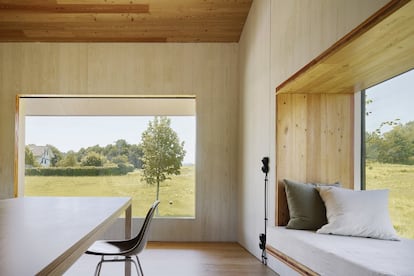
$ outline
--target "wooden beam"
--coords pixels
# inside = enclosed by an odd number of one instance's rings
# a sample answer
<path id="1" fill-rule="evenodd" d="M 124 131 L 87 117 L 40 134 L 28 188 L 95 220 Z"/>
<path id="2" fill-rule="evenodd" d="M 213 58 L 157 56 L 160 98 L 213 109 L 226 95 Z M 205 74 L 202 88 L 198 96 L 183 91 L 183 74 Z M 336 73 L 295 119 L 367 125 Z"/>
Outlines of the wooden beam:
<path id="1" fill-rule="evenodd" d="M 8 12 L 7 13 L 13 12 L 26 13 L 98 13 L 149 13 L 149 4 L 39 4 L 35 5 L 25 4 L 0 4 L 0 13 Z"/>

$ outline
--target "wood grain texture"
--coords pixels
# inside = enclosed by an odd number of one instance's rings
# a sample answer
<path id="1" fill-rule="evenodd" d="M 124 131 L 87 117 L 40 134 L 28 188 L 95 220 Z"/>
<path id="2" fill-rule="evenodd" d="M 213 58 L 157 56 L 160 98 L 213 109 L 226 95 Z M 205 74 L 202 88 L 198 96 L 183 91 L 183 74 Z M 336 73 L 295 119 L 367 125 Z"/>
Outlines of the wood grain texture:
<path id="1" fill-rule="evenodd" d="M 0 225 L 0 250 L 2 257 L 0 261 L 0 275 L 60 275 L 76 261 L 85 251 L 131 204 L 131 198 L 124 197 L 27 197 L 0 201 L 0 214 L 2 218 Z M 20 257 L 23 252 L 31 256 L 22 266 Z"/>
<path id="2" fill-rule="evenodd" d="M 309 268 L 298 262 L 294 259 L 278 250 L 274 247 L 270 245 L 267 245 L 266 248 L 267 252 L 272 256 L 276 258 L 287 265 L 291 268 L 293 269 L 301 275 L 305 276 L 307 275 L 311 276 L 315 276 L 320 275 Z"/>
<path id="3" fill-rule="evenodd" d="M 186 243 L 168 242 L 149 242 L 145 250 L 139 256 L 143 269 L 145 275 L 153 276 L 162 275 L 197 276 L 246 276 L 250 275 L 259 276 L 278 276 L 269 267 L 265 266 L 256 258 L 237 243 L 229 242 L 213 242 L 209 243 L 199 242 Z M 70 268 L 64 276 L 93 275 L 96 264 L 99 260 L 99 256 L 83 255 L 81 259 Z M 121 264 L 108 264 L 103 266 L 101 275 L 123 275 L 123 269 Z M 133 270 L 132 275 L 136 275 Z"/>
<path id="4" fill-rule="evenodd" d="M 127 14 L 130 13 L 149 13 L 149 8 L 148 4 L 80 4 L 53 4 L 49 3 L 37 4 L 6 3 L 4 4 L 0 4 L 0 11 L 15 14 L 15 15 L 29 13 L 35 14 L 36 13 L 50 14 L 71 13 L 81 14 L 84 13 L 92 14 L 97 13 L 112 13 L 110 14 L 123 13 Z"/>
<path id="5" fill-rule="evenodd" d="M 199 241 L 235 241 L 237 212 L 236 198 L 238 119 L 237 115 L 238 87 L 238 45 L 231 43 L 225 44 L 215 43 L 195 44 L 189 43 L 177 44 L 173 43 L 167 44 L 91 43 L 0 43 L 0 197 L 5 198 L 14 196 L 14 182 L 15 104 L 16 94 L 40 95 L 76 95 L 129 96 L 152 95 L 156 96 L 171 95 L 190 95 L 196 97 L 196 164 L 196 219 L 167 219 L 154 223 L 153 238 L 158 240 Z M 123 233 L 123 224 L 121 223 L 115 233 Z M 138 221 L 133 220 L 134 227 L 138 227 Z"/>
<path id="6" fill-rule="evenodd" d="M 22 161 L 22 159 L 19 152 L 19 147 L 23 145 L 22 141 L 19 141 L 19 137 L 24 137 L 23 133 L 19 135 L 19 127 L 21 123 L 22 118 L 19 116 L 20 102 L 18 97 L 16 97 L 15 104 L 15 121 L 14 119 L 15 127 L 14 152 L 16 153 L 14 154 L 13 175 L 14 179 L 18 180 L 19 168 L 19 159 L 20 157 Z M 19 192 L 18 181 L 14 181 L 13 190 L 13 194 L 14 198 L 19 196 Z"/>
<path id="7" fill-rule="evenodd" d="M 329 48 L 389 2 L 389 0 L 344 0 L 336 1 L 322 0 L 312 1 L 292 0 L 288 1 L 278 0 L 271 0 L 271 7 L 272 12 L 271 21 L 271 43 L 272 47 L 271 62 L 272 91 L 277 87 Z"/>
<path id="8" fill-rule="evenodd" d="M 285 225 L 289 218 L 284 190 L 283 179 L 289 179 L 301 182 L 330 183 L 338 181 L 346 188 L 353 188 L 353 181 L 354 177 L 353 168 L 354 156 L 353 145 L 353 95 L 349 94 L 278 94 L 277 99 L 277 142 L 276 146 L 277 158 L 276 168 L 277 172 L 277 204 L 276 208 L 277 220 L 277 225 Z"/>
<path id="9" fill-rule="evenodd" d="M 237 243 L 178 243 L 150 242 L 147 247 L 146 256 L 143 256 L 143 262 L 147 260 L 152 263 L 158 263 L 162 262 L 162 269 L 159 264 L 154 272 L 148 275 L 186 275 L 190 276 L 197 275 L 213 276 L 220 275 L 241 275 L 276 276 L 276 274 L 267 267 L 262 264 L 248 252 Z M 175 265 L 178 263 L 183 263 L 183 265 Z M 183 260 L 188 260 L 184 264 Z M 152 261 L 149 259 L 153 256 Z"/>
<path id="10" fill-rule="evenodd" d="M 259 256 L 257 244 L 257 228 L 261 229 L 261 219 L 263 215 L 263 195 L 260 186 L 263 175 L 258 165 L 262 157 L 269 155 L 270 159 L 269 188 L 269 225 L 275 225 L 274 219 L 276 203 L 275 195 L 276 183 L 276 165 L 284 166 L 284 162 L 277 159 L 276 119 L 275 110 L 276 101 L 274 93 L 276 86 L 286 79 L 358 25 L 384 5 L 389 0 L 345 0 L 341 1 L 321 0 L 312 1 L 294 0 L 260 0 L 253 2 L 239 43 L 240 55 L 239 67 L 240 75 L 239 117 L 240 123 L 239 137 L 238 204 L 239 208 L 238 229 L 238 241 L 250 251 Z"/>
<path id="11" fill-rule="evenodd" d="M 414 2 L 406 0 L 393 0 L 325 51 L 285 81 L 278 85 L 276 89 L 276 94 L 285 93 L 354 93 L 383 81 L 408 70 L 414 68 Z"/>
<path id="12" fill-rule="evenodd" d="M 86 1 L 47 1 L 41 2 L 21 1 L 17 3 L 6 0 L 0 0 L 0 41 L 16 42 L 21 41 L 64 42 L 238 42 L 240 35 L 252 1 L 248 0 L 223 1 L 219 0 L 206 1 L 198 0 L 153 0 L 144 4 L 131 1 L 116 0 L 108 2 L 90 0 Z"/>
<path id="13" fill-rule="evenodd" d="M 413 34 L 414 6 L 412 1 L 390 1 L 389 3 L 312 61 L 277 87 L 277 182 L 276 196 L 278 202 L 276 206 L 277 225 L 285 225 L 289 218 L 283 184 L 284 177 L 303 182 L 318 182 L 327 183 L 339 181 L 347 188 L 353 188 L 354 168 L 354 141 L 353 128 L 354 122 L 353 93 L 408 70 L 414 66 L 414 45 Z M 305 105 L 300 101 L 307 97 Z"/>

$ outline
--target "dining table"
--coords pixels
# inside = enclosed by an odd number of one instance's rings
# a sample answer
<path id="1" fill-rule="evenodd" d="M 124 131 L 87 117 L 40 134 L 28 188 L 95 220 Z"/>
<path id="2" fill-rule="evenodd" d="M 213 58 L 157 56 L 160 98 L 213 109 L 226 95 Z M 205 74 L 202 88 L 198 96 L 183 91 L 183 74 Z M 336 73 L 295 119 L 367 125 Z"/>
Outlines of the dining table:
<path id="1" fill-rule="evenodd" d="M 110 225 L 125 213 L 125 238 L 131 238 L 131 207 L 131 197 L 16 197 L 18 198 L 4 199 L 0 200 L 0 276 L 61 275 L 85 252 L 94 241 L 101 238 Z"/>

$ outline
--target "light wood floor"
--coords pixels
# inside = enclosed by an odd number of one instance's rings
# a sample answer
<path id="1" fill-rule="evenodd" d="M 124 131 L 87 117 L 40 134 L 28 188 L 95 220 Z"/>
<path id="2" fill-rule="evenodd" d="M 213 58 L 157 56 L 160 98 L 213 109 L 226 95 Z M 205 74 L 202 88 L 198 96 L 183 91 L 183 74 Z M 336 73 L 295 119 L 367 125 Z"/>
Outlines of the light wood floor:
<path id="1" fill-rule="evenodd" d="M 177 275 L 184 276 L 215 276 L 219 275 L 230 276 L 242 275 L 269 276 L 278 275 L 265 266 L 237 243 L 157 243 L 149 243 L 146 249 L 139 255 L 145 276 Z M 95 267 L 100 257 L 84 255 L 65 273 L 66 276 L 93 275 Z M 123 275 L 123 264 L 119 263 L 105 263 L 102 268 L 101 275 Z M 131 275 L 136 275 L 134 269 Z"/>

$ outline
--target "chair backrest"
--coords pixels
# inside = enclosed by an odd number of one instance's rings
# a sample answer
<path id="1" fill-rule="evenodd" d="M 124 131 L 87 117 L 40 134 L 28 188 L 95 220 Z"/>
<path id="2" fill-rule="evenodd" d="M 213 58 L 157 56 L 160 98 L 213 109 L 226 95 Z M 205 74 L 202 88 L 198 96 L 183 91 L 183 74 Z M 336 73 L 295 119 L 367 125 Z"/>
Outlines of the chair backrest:
<path id="1" fill-rule="evenodd" d="M 152 205 L 148 211 L 143 224 L 140 231 L 137 236 L 133 239 L 135 244 L 135 246 L 130 250 L 129 251 L 127 255 L 131 255 L 140 253 L 145 247 L 147 243 L 149 233 L 149 229 L 156 210 L 160 202 L 160 201 L 156 200 Z"/>

